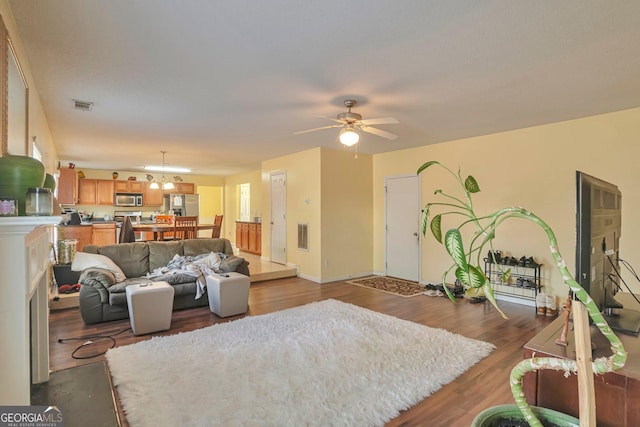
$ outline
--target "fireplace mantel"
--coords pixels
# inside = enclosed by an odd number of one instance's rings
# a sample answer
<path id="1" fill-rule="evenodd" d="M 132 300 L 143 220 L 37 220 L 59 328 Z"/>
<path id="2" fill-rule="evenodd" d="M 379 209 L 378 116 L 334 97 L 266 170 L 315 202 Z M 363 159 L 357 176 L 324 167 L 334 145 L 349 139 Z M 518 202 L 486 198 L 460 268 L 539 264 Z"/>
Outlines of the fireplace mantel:
<path id="1" fill-rule="evenodd" d="M 0 376 L 2 383 L 0 390 L 0 405 L 30 405 L 30 384 L 49 381 L 49 332 L 48 287 L 50 282 L 49 263 L 49 231 L 53 225 L 60 222 L 61 217 L 0 217 L 0 344 Z"/>

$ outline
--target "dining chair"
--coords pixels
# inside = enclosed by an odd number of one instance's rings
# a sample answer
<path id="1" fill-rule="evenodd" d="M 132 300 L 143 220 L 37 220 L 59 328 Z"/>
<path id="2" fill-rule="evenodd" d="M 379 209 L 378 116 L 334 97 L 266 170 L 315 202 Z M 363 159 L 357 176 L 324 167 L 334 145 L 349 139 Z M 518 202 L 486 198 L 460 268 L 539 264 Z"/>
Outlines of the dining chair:
<path id="1" fill-rule="evenodd" d="M 193 239 L 197 238 L 198 230 L 197 232 L 198 216 L 176 216 L 174 222 L 173 236 L 173 240 L 178 240 Z"/>
<path id="2" fill-rule="evenodd" d="M 220 238 L 223 215 L 215 215 L 214 224 L 213 222 L 212 238 Z"/>

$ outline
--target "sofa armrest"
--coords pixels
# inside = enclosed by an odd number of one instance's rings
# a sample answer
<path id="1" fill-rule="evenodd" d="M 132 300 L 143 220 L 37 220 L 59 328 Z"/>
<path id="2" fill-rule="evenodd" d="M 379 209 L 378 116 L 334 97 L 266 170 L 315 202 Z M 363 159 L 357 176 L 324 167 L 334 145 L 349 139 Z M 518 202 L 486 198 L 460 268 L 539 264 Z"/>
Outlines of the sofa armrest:
<path id="1" fill-rule="evenodd" d="M 220 264 L 220 270 L 225 273 L 232 272 L 236 272 L 250 277 L 249 269 L 248 267 L 249 263 L 244 258 L 238 257 L 234 255 L 230 255 Z"/>
<path id="2" fill-rule="evenodd" d="M 109 270 L 97 268 L 88 268 L 83 271 L 79 279 L 80 285 L 91 287 L 98 290 L 102 298 L 103 293 L 105 297 L 100 299 L 106 299 L 108 302 L 108 292 L 110 287 L 116 285 L 116 279 L 114 274 Z"/>

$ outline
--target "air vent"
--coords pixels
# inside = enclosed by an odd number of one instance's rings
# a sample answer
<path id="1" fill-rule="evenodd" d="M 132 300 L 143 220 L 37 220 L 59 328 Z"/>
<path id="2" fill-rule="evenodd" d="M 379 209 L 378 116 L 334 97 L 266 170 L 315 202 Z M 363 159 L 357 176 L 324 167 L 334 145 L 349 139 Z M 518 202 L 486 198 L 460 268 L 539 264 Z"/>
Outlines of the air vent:
<path id="1" fill-rule="evenodd" d="M 78 100 L 74 99 L 74 108 L 77 109 L 84 111 L 91 111 L 94 103 L 93 102 Z"/>
<path id="2" fill-rule="evenodd" d="M 298 249 L 307 250 L 308 250 L 308 224 L 301 224 L 299 223 L 297 227 L 298 245 Z"/>

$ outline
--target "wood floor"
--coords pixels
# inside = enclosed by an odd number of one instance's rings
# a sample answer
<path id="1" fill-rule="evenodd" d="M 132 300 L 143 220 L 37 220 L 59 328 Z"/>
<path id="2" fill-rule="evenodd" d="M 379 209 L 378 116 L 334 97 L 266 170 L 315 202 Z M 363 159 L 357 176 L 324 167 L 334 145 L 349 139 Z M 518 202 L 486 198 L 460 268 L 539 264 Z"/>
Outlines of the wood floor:
<path id="1" fill-rule="evenodd" d="M 504 320 L 489 303 L 471 304 L 464 299 L 453 305 L 447 298 L 422 296 L 404 298 L 340 282 L 318 284 L 296 277 L 255 283 L 251 285 L 248 315 L 258 315 L 331 298 L 436 328 L 442 328 L 468 337 L 493 343 L 497 348 L 493 353 L 452 382 L 389 422 L 386 426 L 468 426 L 476 414 L 486 407 L 513 401 L 507 379 L 511 369 L 522 357 L 522 346 L 554 319 L 536 316 L 534 308 L 504 302 L 500 305 L 511 320 Z M 135 337 L 128 328 L 128 320 L 85 326 L 76 307 L 51 313 L 50 338 L 51 368 L 55 371 L 104 359 L 103 356 L 81 360 L 72 359 L 71 354 L 76 347 L 87 340 L 83 338 L 78 341 L 60 343 L 59 339 L 82 337 L 95 334 L 110 335 L 127 330 L 115 337 L 117 346 L 124 345 L 151 338 L 147 336 Z M 243 316 L 221 319 L 209 311 L 208 307 L 173 312 L 171 331 L 153 335 L 169 335 L 235 319 Z M 98 340 L 98 344 L 87 345 L 77 352 L 76 357 L 89 356 L 106 349 L 111 342 Z"/>

